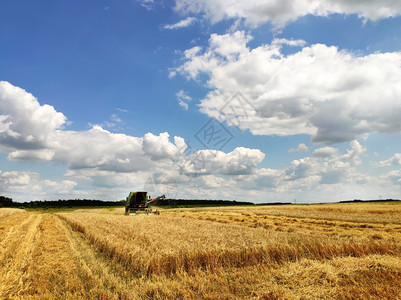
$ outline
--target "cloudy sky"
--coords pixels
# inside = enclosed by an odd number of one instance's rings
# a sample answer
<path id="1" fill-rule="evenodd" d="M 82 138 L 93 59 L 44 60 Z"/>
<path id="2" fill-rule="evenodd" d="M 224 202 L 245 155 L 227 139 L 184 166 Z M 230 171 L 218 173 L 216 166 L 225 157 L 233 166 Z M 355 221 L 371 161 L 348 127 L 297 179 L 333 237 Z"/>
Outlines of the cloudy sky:
<path id="1" fill-rule="evenodd" d="M 401 198 L 401 2 L 397 0 L 376 1 L 320 0 L 196 0 L 133 0 L 37 1 L 0 1 L 0 194 L 20 201 L 80 198 L 118 200 L 125 198 L 131 190 L 146 190 L 155 196 L 164 193 L 171 197 L 203 199 L 231 199 L 256 202 L 325 202 L 353 199 Z"/>

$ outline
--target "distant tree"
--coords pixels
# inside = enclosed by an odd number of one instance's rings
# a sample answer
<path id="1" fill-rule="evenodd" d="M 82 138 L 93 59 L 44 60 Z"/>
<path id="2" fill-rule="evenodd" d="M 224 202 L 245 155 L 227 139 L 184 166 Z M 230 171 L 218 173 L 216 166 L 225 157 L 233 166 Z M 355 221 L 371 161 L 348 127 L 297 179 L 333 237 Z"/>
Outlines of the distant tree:
<path id="1" fill-rule="evenodd" d="M 8 198 L 4 196 L 0 196 L 0 207 L 9 207 L 13 206 L 13 202 L 11 198 Z"/>

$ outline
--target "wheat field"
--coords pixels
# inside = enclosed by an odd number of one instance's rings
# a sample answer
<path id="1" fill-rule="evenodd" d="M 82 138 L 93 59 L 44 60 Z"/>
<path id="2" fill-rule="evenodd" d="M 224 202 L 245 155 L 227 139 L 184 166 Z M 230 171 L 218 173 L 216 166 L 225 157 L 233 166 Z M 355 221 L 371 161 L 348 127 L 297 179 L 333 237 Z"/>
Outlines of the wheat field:
<path id="1" fill-rule="evenodd" d="M 28 212 L 18 209 L 0 209 L 0 299 L 401 299 L 401 205 L 389 203 L 352 203 L 342 204 L 197 208 L 162 210 L 161 215 L 150 215 L 124 216 L 124 209 L 83 209 L 70 212 L 48 213 L 44 211 Z"/>

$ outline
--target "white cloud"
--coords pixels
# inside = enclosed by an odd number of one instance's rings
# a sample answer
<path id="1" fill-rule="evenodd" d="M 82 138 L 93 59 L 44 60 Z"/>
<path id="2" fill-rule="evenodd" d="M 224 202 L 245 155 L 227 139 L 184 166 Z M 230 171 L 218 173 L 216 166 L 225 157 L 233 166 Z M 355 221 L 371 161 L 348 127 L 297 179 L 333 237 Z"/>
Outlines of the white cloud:
<path id="1" fill-rule="evenodd" d="M 297 52 L 286 56 L 282 53 L 280 43 L 272 45 L 267 44 L 251 49 L 246 44 L 252 38 L 241 31 L 230 34 L 220 35 L 212 34 L 207 49 L 195 47 L 184 52 L 185 62 L 175 70 L 189 78 L 199 81 L 199 74 L 205 74 L 208 78 L 207 85 L 213 89 L 200 103 L 200 110 L 210 116 L 236 126 L 243 130 L 249 129 L 254 135 L 281 135 L 310 134 L 314 143 L 330 144 L 351 141 L 373 132 L 395 133 L 401 131 L 401 104 L 399 100 L 401 96 L 401 52 L 377 53 L 364 56 L 357 56 L 352 53 L 330 46 L 315 44 L 301 49 Z M 246 114 L 239 114 L 234 118 L 223 113 L 221 109 L 238 90 L 244 96 L 254 109 Z"/>
<path id="2" fill-rule="evenodd" d="M 323 158 L 327 158 L 332 157 L 338 155 L 339 152 L 338 149 L 331 147 L 323 147 L 315 150 L 312 154 L 313 157 Z"/>
<path id="3" fill-rule="evenodd" d="M 180 91 L 176 93 L 177 99 L 180 106 L 183 107 L 184 110 L 188 110 L 188 102 L 192 100 L 192 99 L 185 91 L 181 90 Z"/>
<path id="4" fill-rule="evenodd" d="M 38 150 L 18 150 L 10 152 L 8 156 L 8 159 L 14 161 L 42 161 L 47 162 L 45 161 L 50 161 L 54 158 L 55 151 L 51 149 L 40 149 Z"/>
<path id="5" fill-rule="evenodd" d="M 230 176 L 237 175 L 244 175 L 251 174 L 256 170 L 259 163 L 264 160 L 265 154 L 257 149 L 251 149 L 242 147 L 238 147 L 228 153 L 217 150 L 205 149 L 207 150 L 198 150 L 187 156 L 182 156 L 178 158 L 177 164 L 180 175 L 181 174 L 189 176 L 196 176 L 213 174 L 216 175 L 226 175 Z"/>
<path id="6" fill-rule="evenodd" d="M 120 108 L 116 108 L 116 110 L 121 112 L 128 113 L 129 111 L 125 109 Z"/>
<path id="7" fill-rule="evenodd" d="M 167 158 L 170 159 L 174 157 L 178 153 L 179 149 L 176 145 L 172 144 L 169 140 L 169 134 L 166 132 L 161 134 L 158 136 L 153 135 L 155 134 L 149 133 L 145 134 L 142 144 L 142 149 L 146 155 L 148 155 L 153 160 L 158 160 Z"/>
<path id="8" fill-rule="evenodd" d="M 290 165 L 279 169 L 259 168 L 266 155 L 259 150 L 239 147 L 227 153 L 216 150 L 194 150 L 189 154 L 185 151 L 188 146 L 183 138 L 175 136 L 171 142 L 168 132 L 157 134 L 148 133 L 141 137 L 112 133 L 97 125 L 86 131 L 78 131 L 66 130 L 59 126 L 51 126 L 46 129 L 51 138 L 33 149 L 17 142 L 12 143 L 8 142 L 23 135 L 36 137 L 41 131 L 36 132 L 38 124 L 46 124 L 46 119 L 37 119 L 31 109 L 38 110 L 44 107 L 50 112 L 46 117 L 51 118 L 65 117 L 49 106 L 42 106 L 32 95 L 16 87 L 7 96 L 0 98 L 0 106 L 8 108 L 0 119 L 2 137 L 8 136 L 6 147 L 0 139 L 1 151 L 8 153 L 8 160 L 51 162 L 67 167 L 63 180 L 43 179 L 38 173 L 26 171 L 0 171 L 0 191 L 19 201 L 40 199 L 77 198 L 116 200 L 126 196 L 127 191 L 143 189 L 146 185 L 147 179 L 154 175 L 157 181 L 161 175 L 169 177 L 169 184 L 175 187 L 175 196 L 184 198 L 231 199 L 254 201 L 279 201 L 296 197 L 300 200 L 331 191 L 332 197 L 321 201 L 343 199 L 347 196 L 360 197 L 373 193 L 394 197 L 383 190 L 399 191 L 393 185 L 399 185 L 399 172 L 385 174 L 378 179 L 359 172 L 358 167 L 361 163 L 361 158 L 366 150 L 358 141 L 352 141 L 348 150 L 343 152 L 333 147 L 323 147 L 315 150 L 310 156 L 292 161 Z M 21 115 L 30 127 L 19 126 Z M 153 192 L 156 196 L 165 190 L 156 187 Z M 296 149 L 306 149 L 301 143 Z"/>
<path id="9" fill-rule="evenodd" d="M 306 45 L 306 41 L 302 40 L 290 40 L 283 38 L 276 38 L 272 40 L 272 45 L 286 45 L 296 47 L 302 47 Z"/>
<path id="10" fill-rule="evenodd" d="M 296 152 L 306 152 L 310 149 L 303 143 L 300 143 L 296 148 L 292 148 L 288 150 L 289 153 Z"/>
<path id="11" fill-rule="evenodd" d="M 396 166 L 400 166 L 401 164 L 401 153 L 395 153 L 393 157 L 392 157 L 387 160 L 381 161 L 375 164 L 380 167 Z"/>
<path id="12" fill-rule="evenodd" d="M 262 23 L 270 22 L 277 28 L 282 28 L 288 23 L 306 15 L 327 16 L 334 13 L 345 14 L 356 14 L 365 21 L 370 20 L 374 21 L 401 15 L 401 2 L 397 0 L 377 1 L 370 1 L 360 0 L 356 1 L 342 0 L 284 0 L 280 1 L 274 0 L 252 0 L 248 1 L 238 0 L 233 0 L 229 1 L 223 0 L 176 0 L 176 11 L 185 14 L 202 14 L 213 23 L 231 19 L 236 20 L 244 20 L 247 25 L 256 26 Z"/>
<path id="13" fill-rule="evenodd" d="M 95 124 L 89 123 L 88 125 L 91 127 L 97 127 L 116 128 L 117 124 L 122 123 L 123 123 L 123 120 L 117 115 L 119 114 L 113 114 L 109 116 L 111 121 L 109 121 L 107 120 L 99 124 Z"/>
<path id="14" fill-rule="evenodd" d="M 162 133 L 158 136 L 149 133 L 142 137 L 135 137 L 122 134 L 111 133 L 98 125 L 93 125 L 92 129 L 85 131 L 74 131 L 64 130 L 62 126 L 67 118 L 61 113 L 57 112 L 50 105 L 40 105 L 35 97 L 22 89 L 14 86 L 7 82 L 0 82 L 0 106 L 2 114 L 0 118 L 0 146 L 3 152 L 8 152 L 8 159 L 23 161 L 53 161 L 67 166 L 72 169 L 95 168 L 99 170 L 112 170 L 118 172 L 135 172 L 149 168 L 164 159 L 170 159 L 179 152 L 177 146 L 169 141 L 169 133 Z M 182 147 L 183 140 L 176 136 L 175 141 Z M 119 121 L 118 115 L 111 115 L 115 122 Z"/>
<path id="15" fill-rule="evenodd" d="M 252 149 L 241 147 L 236 147 L 232 152 L 226 153 L 216 150 L 200 150 L 193 155 L 200 155 L 204 160 L 207 173 L 215 174 L 230 175 L 239 175 L 250 174 L 256 169 L 258 164 L 264 159 L 265 155 L 264 153 L 257 149 Z"/>
<path id="16" fill-rule="evenodd" d="M 236 183 L 233 179 L 227 179 L 219 177 L 212 175 L 206 175 L 199 178 L 199 184 L 202 186 L 206 187 L 206 189 L 219 189 L 217 190 L 226 189 L 231 189 L 235 187 Z"/>
<path id="17" fill-rule="evenodd" d="M 150 172 L 146 171 L 142 172 L 124 173 L 113 171 L 109 171 L 92 168 L 85 169 L 79 169 L 69 170 L 65 173 L 65 177 L 78 182 L 83 186 L 88 185 L 95 189 L 102 188 L 114 188 L 119 189 L 121 188 L 127 190 L 127 187 L 130 191 L 132 189 L 141 190 L 144 184 L 146 177 L 150 175 Z"/>
<path id="18" fill-rule="evenodd" d="M 185 91 L 181 90 L 180 91 L 176 93 L 176 96 L 180 99 L 187 101 L 191 101 L 192 99 Z"/>
<path id="19" fill-rule="evenodd" d="M 167 29 L 169 29 L 170 30 L 183 28 L 191 26 L 196 20 L 196 18 L 192 17 L 187 17 L 187 18 L 180 21 L 174 24 L 170 24 L 166 25 L 162 28 Z"/>
<path id="20" fill-rule="evenodd" d="M 272 187 L 276 187 L 282 191 L 294 190 L 301 190 L 304 188 L 311 189 L 312 187 L 315 189 L 321 184 L 334 184 L 355 182 L 361 179 L 361 175 L 365 180 L 369 180 L 370 176 L 365 176 L 359 173 L 356 168 L 359 164 L 360 160 L 360 156 L 364 153 L 366 149 L 360 145 L 357 141 L 350 143 L 350 147 L 343 155 L 338 149 L 331 147 L 324 147 L 316 149 L 311 156 L 293 160 L 289 166 L 281 170 L 261 169 L 257 171 L 258 178 L 255 180 L 262 180 L 270 183 Z"/>
<path id="21" fill-rule="evenodd" d="M 36 98 L 27 92 L 8 83 L 3 83 L 1 92 L 0 105 L 6 114 L 1 116 L 0 122 L 2 138 L 0 142 L 1 149 L 8 154 L 8 160 L 25 161 L 52 162 L 66 166 L 68 170 L 65 175 L 72 180 L 63 181 L 64 191 L 69 187 L 74 188 L 76 184 L 66 184 L 80 182 L 79 191 L 70 190 L 72 195 L 88 196 L 84 190 L 90 186 L 97 189 L 101 187 L 106 188 L 118 187 L 132 189 L 131 185 L 139 183 L 138 178 L 142 178 L 143 185 L 143 176 L 149 176 L 153 173 L 167 172 L 178 181 L 189 182 L 194 172 L 198 172 L 194 154 L 206 159 L 201 170 L 203 175 L 213 174 L 222 175 L 251 174 L 264 158 L 264 154 L 259 150 L 239 147 L 228 153 L 210 150 L 199 150 L 189 155 L 184 154 L 187 146 L 183 138 L 175 136 L 171 143 L 169 134 L 165 132 L 158 135 L 148 133 L 141 137 L 136 137 L 123 134 L 112 133 L 104 129 L 99 125 L 93 125 L 90 130 L 82 131 L 74 131 L 61 128 L 65 118 L 62 114 L 55 111 L 53 107 L 46 105 L 40 105 Z M 50 186 L 57 186 L 47 179 L 41 180 L 39 174 L 30 172 L 3 173 L 1 185 L 2 190 L 14 191 L 17 183 L 25 186 L 32 184 L 40 195 L 46 190 L 50 191 Z M 32 136 L 31 141 L 36 142 L 36 137 L 41 135 L 40 126 L 44 127 L 48 139 L 42 138 L 47 142 L 37 143 L 34 147 L 17 141 L 23 136 Z M 176 94 L 186 101 L 192 100 L 183 90 Z M 49 112 L 37 119 L 36 112 L 44 109 Z M 53 189 L 53 195 L 62 192 Z M 58 124 L 52 118 L 61 119 Z M 115 120 L 119 116 L 112 116 Z"/>
<path id="22" fill-rule="evenodd" d="M 288 166 L 279 169 L 263 168 L 256 169 L 252 174 L 236 176 L 237 184 L 231 189 L 246 197 L 254 193 L 254 199 L 260 202 L 292 202 L 296 197 L 298 202 L 317 202 L 336 201 L 350 199 L 377 199 L 378 195 L 383 195 L 388 198 L 397 198 L 401 188 L 396 186 L 400 181 L 399 171 L 374 177 L 360 172 L 358 163 L 361 159 L 366 149 L 357 142 L 350 144 L 349 149 L 344 151 L 331 147 L 318 148 L 309 156 L 292 161 Z"/>
<path id="23" fill-rule="evenodd" d="M 113 121 L 117 123 L 121 123 L 122 121 L 117 114 L 112 114 L 110 117 L 112 121 Z"/>
<path id="24" fill-rule="evenodd" d="M 15 171 L 3 172 L 0 171 L 0 184 L 3 190 L 5 186 L 19 186 L 28 185 L 32 182 L 32 177 L 37 177 L 37 174 L 30 172 L 19 172 Z"/>
<path id="25" fill-rule="evenodd" d="M 151 10 L 153 7 L 155 2 L 153 1 L 155 0 L 137 0 L 140 4 L 142 6 L 148 10 Z"/>
<path id="26" fill-rule="evenodd" d="M 401 169 L 393 171 L 392 171 L 388 173 L 387 177 L 395 183 L 393 184 L 401 185 Z"/>
<path id="27" fill-rule="evenodd" d="M 367 149 L 361 145 L 358 141 L 355 140 L 350 143 L 351 148 L 347 150 L 347 152 L 340 158 L 350 161 L 352 165 L 356 166 L 361 164 L 361 161 L 360 156 L 364 153 L 365 153 Z"/>
<path id="28" fill-rule="evenodd" d="M 211 34 L 209 41 L 210 51 L 214 54 L 218 55 L 220 59 L 221 58 L 229 60 L 229 61 L 237 58 L 241 55 L 246 54 L 248 50 L 246 43 L 250 41 L 253 38 L 249 35 L 247 35 L 242 31 L 237 31 L 231 34 L 220 35 L 216 34 Z"/>
<path id="29" fill-rule="evenodd" d="M 65 124 L 67 119 L 63 114 L 56 111 L 52 106 L 46 105 L 41 106 L 33 95 L 18 87 L 16 87 L 5 81 L 0 81 L 0 145 L 11 148 L 20 149 L 42 149 L 51 146 L 54 134 Z"/>
<path id="30" fill-rule="evenodd" d="M 50 201 L 49 195 L 53 201 L 54 200 L 60 198 L 69 198 L 72 194 L 72 189 L 78 184 L 74 181 L 70 180 L 62 180 L 57 182 L 47 179 L 41 179 L 39 174 L 35 172 L 21 171 L 14 171 L 2 172 L 0 169 L 0 191 L 7 191 L 7 195 L 18 198 L 23 201 L 36 200 L 42 200 L 46 198 Z M 29 199 L 25 198 L 27 195 Z"/>
<path id="31" fill-rule="evenodd" d="M 241 54 L 246 54 L 249 50 L 246 45 L 252 38 L 251 36 L 247 35 L 242 31 L 238 31 L 232 34 L 221 35 L 215 34 L 211 34 L 209 41 L 209 48 L 202 53 L 202 48 L 198 46 L 188 49 L 184 53 L 184 57 L 187 61 L 176 70 L 171 73 L 176 74 L 177 71 L 187 76 L 188 79 L 196 79 L 200 73 L 204 73 L 211 76 L 215 67 L 216 69 L 222 63 L 229 59 L 234 60 L 240 57 Z"/>
<path id="32" fill-rule="evenodd" d="M 256 187 L 273 188 L 277 188 L 280 184 L 284 175 L 284 170 L 280 170 L 261 168 L 256 171 L 256 175 L 253 179 L 253 186 Z"/>
<path id="33" fill-rule="evenodd" d="M 264 155 L 259 149 L 237 148 L 228 153 L 212 150 L 198 150 L 189 155 L 184 155 L 185 144 L 182 138 L 176 137 L 175 142 L 177 149 L 169 148 L 166 139 L 166 135 L 160 137 L 148 135 L 146 145 L 152 149 L 151 154 L 156 160 L 162 155 L 166 156 L 166 152 L 172 151 L 167 156 L 175 156 L 175 159 L 164 159 L 138 172 L 122 173 L 118 171 L 93 168 L 69 169 L 65 176 L 85 186 L 90 186 L 94 190 L 101 188 L 109 189 L 106 193 L 123 195 L 127 190 L 140 190 L 145 189 L 155 195 L 170 193 L 175 196 L 187 198 L 189 197 L 198 198 L 202 195 L 210 200 L 210 195 L 204 194 L 205 190 L 236 186 L 236 180 L 229 177 L 248 176 L 257 171 L 257 165 L 263 160 Z M 164 179 L 160 182 L 160 177 L 169 179 L 168 182 Z"/>
<path id="34" fill-rule="evenodd" d="M 183 100 L 179 99 L 178 102 L 181 107 L 183 107 L 184 110 L 188 110 L 188 103 L 184 102 Z"/>

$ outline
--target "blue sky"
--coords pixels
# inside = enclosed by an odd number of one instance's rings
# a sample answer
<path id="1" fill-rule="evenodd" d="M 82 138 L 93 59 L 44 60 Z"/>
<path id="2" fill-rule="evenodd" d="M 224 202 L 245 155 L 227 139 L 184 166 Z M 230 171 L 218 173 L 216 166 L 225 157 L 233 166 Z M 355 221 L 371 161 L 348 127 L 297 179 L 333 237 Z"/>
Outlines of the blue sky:
<path id="1" fill-rule="evenodd" d="M 401 184 L 401 6 L 398 0 L 381 2 L 320 0 L 314 1 L 294 1 L 188 0 L 162 1 L 143 0 L 97 1 L 21 1 L 0 2 L 0 193 L 19 201 L 80 198 L 119 200 L 125 198 L 129 191 L 146 189 L 156 196 L 163 193 L 178 198 L 234 199 L 256 202 L 326 202 L 352 199 L 400 198 Z"/>

